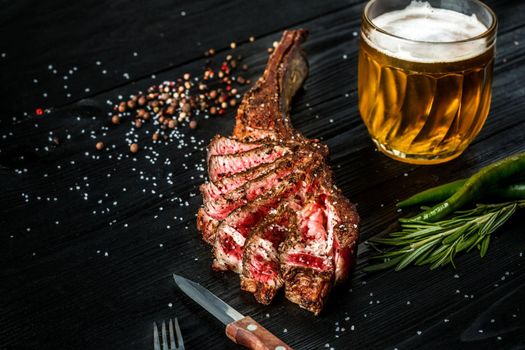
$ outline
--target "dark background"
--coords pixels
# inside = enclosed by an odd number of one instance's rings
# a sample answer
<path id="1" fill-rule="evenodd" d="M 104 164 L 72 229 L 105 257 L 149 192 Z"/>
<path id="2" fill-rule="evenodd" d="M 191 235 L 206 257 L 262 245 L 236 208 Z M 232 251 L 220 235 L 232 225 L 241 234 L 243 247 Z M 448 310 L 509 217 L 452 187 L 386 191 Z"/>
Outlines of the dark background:
<path id="1" fill-rule="evenodd" d="M 361 242 L 382 232 L 402 215 L 393 207 L 396 201 L 425 188 L 469 175 L 483 166 L 525 148 L 525 70 L 524 1 L 488 0 L 500 22 L 491 114 L 478 138 L 460 158 L 440 166 L 415 166 L 395 162 L 375 151 L 357 112 L 356 74 L 357 44 L 362 1 L 153 1 L 80 2 L 64 1 L 0 1 L 0 207 L 0 349 L 152 349 L 152 322 L 178 316 L 188 349 L 237 348 L 225 338 L 223 326 L 177 290 L 170 275 L 174 271 L 203 284 L 241 312 L 253 317 L 296 349 L 418 349 L 525 349 L 524 311 L 525 303 L 525 215 L 521 211 L 495 234 L 487 256 L 481 260 L 475 253 L 456 258 L 457 270 L 450 267 L 431 272 L 425 267 L 368 275 L 361 272 L 367 253 L 362 253 L 351 281 L 333 292 L 325 311 L 317 318 L 280 298 L 266 308 L 238 289 L 238 276 L 211 272 L 209 248 L 200 240 L 193 217 L 201 201 L 196 191 L 203 178 L 204 147 L 215 133 L 231 133 L 234 111 L 222 117 L 201 121 L 196 132 L 182 127 L 180 139 L 143 150 L 130 156 L 125 139 L 129 125 L 111 126 L 108 115 L 113 103 L 153 84 L 180 77 L 186 72 L 197 74 L 205 63 L 204 51 L 212 47 L 218 51 L 217 63 L 230 51 L 228 43 L 235 41 L 250 67 L 245 77 L 255 80 L 261 73 L 268 57 L 266 50 L 285 28 L 306 27 L 312 33 L 305 47 L 311 67 L 309 80 L 293 104 L 293 124 L 307 136 L 322 138 L 329 146 L 337 183 L 351 200 L 356 202 L 363 222 Z M 150 136 L 141 131 L 140 145 L 151 147 Z M 94 146 L 99 139 L 109 146 L 97 154 Z M 47 111 L 42 117 L 34 115 L 38 107 Z M 53 136 L 61 139 L 58 146 L 52 143 Z M 258 40 L 247 43 L 252 34 Z"/>

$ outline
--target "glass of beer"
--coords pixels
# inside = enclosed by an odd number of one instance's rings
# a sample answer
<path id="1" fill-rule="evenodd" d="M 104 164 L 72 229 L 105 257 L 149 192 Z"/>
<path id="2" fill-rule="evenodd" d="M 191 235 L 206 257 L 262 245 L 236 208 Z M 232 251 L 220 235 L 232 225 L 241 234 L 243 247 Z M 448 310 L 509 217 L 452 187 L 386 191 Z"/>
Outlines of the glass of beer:
<path id="1" fill-rule="evenodd" d="M 444 162 L 459 156 L 480 131 L 487 117 L 490 106 L 497 26 L 497 19 L 492 10 L 478 0 L 430 0 L 426 1 L 394 0 L 370 0 L 363 13 L 358 68 L 358 85 L 360 114 L 373 140 L 381 152 L 403 162 L 419 164 L 434 164 Z"/>

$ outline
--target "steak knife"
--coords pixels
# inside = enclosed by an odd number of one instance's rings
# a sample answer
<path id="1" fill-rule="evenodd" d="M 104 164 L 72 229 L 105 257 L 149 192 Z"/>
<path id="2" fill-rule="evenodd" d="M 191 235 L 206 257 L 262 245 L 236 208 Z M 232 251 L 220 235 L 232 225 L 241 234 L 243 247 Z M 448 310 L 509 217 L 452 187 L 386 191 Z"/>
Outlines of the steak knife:
<path id="1" fill-rule="evenodd" d="M 233 341 L 238 344 L 254 350 L 292 350 L 292 348 L 286 344 L 250 317 L 243 315 L 205 288 L 199 284 L 178 275 L 173 274 L 176 283 L 182 291 L 214 316 L 226 325 L 226 335 Z"/>

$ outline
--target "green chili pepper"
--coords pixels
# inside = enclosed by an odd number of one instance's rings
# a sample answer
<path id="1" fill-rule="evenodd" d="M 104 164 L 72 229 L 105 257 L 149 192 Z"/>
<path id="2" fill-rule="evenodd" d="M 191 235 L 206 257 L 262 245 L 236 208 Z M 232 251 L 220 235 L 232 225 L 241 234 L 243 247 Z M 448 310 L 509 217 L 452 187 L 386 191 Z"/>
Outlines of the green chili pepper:
<path id="1" fill-rule="evenodd" d="M 503 159 L 483 168 L 477 173 L 468 179 L 459 190 L 446 200 L 438 204 L 422 213 L 411 218 L 404 218 L 399 220 L 403 222 L 414 222 L 419 221 L 434 222 L 441 219 L 464 206 L 464 205 L 477 199 L 484 193 L 484 189 L 487 189 L 496 187 L 506 180 L 520 173 L 525 172 L 525 152 L 523 152 Z"/>
<path id="2" fill-rule="evenodd" d="M 428 203 L 433 203 L 445 200 L 457 192 L 468 179 L 462 179 L 456 181 L 428 189 L 412 196 L 396 204 L 396 206 L 402 208 Z M 525 199 L 525 183 L 515 183 L 517 184 L 505 185 L 501 187 L 492 188 L 488 190 L 488 196 L 511 200 L 516 200 Z"/>
<path id="3" fill-rule="evenodd" d="M 510 200 L 518 200 L 525 199 L 525 183 L 516 183 L 518 184 L 514 184 L 506 186 L 499 190 L 490 191 L 490 194 L 492 194 L 495 196 Z"/>
<path id="4" fill-rule="evenodd" d="M 428 203 L 437 202 L 445 200 L 450 197 L 458 191 L 463 185 L 467 181 L 466 179 L 462 179 L 456 181 L 428 189 L 410 197 L 396 204 L 401 208 L 408 207 L 424 203 Z"/>

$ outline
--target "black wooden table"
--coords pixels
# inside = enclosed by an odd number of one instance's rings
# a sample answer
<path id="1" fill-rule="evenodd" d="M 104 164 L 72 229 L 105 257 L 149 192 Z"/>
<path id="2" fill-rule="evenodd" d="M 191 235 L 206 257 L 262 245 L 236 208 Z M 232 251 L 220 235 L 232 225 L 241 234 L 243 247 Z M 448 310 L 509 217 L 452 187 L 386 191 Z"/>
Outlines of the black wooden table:
<path id="1" fill-rule="evenodd" d="M 176 272 L 198 281 L 243 313 L 251 316 L 297 349 L 413 349 L 417 348 L 508 349 L 525 348 L 525 215 L 519 214 L 497 232 L 485 259 L 473 254 L 458 256 L 455 268 L 432 271 L 425 267 L 367 275 L 362 272 L 363 255 L 350 282 L 333 292 L 325 311 L 318 318 L 279 297 L 271 306 L 263 307 L 239 289 L 237 275 L 210 271 L 211 255 L 195 228 L 195 214 L 200 204 L 198 185 L 203 182 L 204 146 L 215 133 L 230 134 L 234 112 L 202 121 L 195 132 L 182 127 L 180 138 L 130 155 L 125 139 L 129 126 L 112 127 L 110 120 L 111 104 L 155 83 L 175 79 L 187 72 L 198 72 L 205 63 L 204 50 L 214 47 L 219 60 L 229 53 L 232 41 L 250 66 L 245 77 L 255 80 L 261 73 L 268 57 L 267 50 L 284 29 L 301 26 L 312 32 L 305 46 L 311 68 L 309 80 L 293 104 L 293 124 L 307 136 L 321 138 L 331 148 L 331 162 L 339 185 L 351 200 L 357 203 L 363 221 L 361 242 L 382 232 L 403 214 L 394 209 L 395 201 L 428 187 L 466 176 L 490 162 L 525 149 L 525 2 L 509 0 L 489 0 L 500 21 L 491 113 L 480 135 L 460 158 L 440 166 L 414 166 L 393 161 L 376 151 L 358 115 L 356 87 L 357 38 L 363 1 L 196 1 L 176 2 L 160 0 L 145 2 L 105 1 L 95 3 L 26 0 L 3 2 L 0 14 L 0 70 L 1 74 L 0 151 L 0 349 L 152 349 L 152 322 L 178 316 L 188 349 L 237 348 L 225 338 L 223 326 L 177 290 L 170 274 Z M 143 133 L 138 143 L 151 146 L 151 136 Z M 98 139 L 108 145 L 102 153 L 94 149 Z"/>

